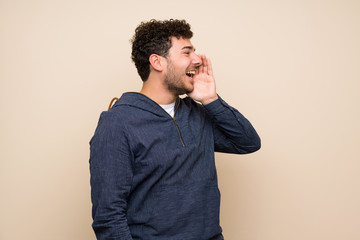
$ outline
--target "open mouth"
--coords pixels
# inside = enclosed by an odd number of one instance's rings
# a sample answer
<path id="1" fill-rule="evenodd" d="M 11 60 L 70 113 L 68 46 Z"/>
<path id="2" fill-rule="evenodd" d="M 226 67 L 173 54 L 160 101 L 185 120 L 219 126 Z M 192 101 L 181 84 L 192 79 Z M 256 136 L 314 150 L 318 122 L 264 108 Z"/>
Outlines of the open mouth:
<path id="1" fill-rule="evenodd" d="M 196 71 L 194 70 L 186 72 L 186 75 L 190 77 L 191 78 L 195 75 Z"/>

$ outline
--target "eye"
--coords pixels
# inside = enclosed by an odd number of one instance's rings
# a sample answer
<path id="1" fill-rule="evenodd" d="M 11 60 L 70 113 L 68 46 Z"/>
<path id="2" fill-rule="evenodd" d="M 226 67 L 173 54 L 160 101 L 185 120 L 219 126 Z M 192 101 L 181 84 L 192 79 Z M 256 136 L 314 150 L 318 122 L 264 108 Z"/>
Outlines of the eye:
<path id="1" fill-rule="evenodd" d="M 186 51 L 188 52 L 184 52 L 184 54 L 189 55 L 190 55 L 190 52 Z"/>

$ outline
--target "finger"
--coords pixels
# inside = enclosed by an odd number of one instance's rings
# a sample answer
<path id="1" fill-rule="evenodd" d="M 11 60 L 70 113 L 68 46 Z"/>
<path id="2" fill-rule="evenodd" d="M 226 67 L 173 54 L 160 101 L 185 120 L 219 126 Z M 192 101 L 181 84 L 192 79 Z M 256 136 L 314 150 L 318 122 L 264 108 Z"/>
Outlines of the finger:
<path id="1" fill-rule="evenodd" d="M 198 73 L 202 73 L 203 71 L 203 64 L 204 62 L 203 55 L 199 55 L 201 54 L 197 55 L 200 57 L 201 63 L 201 64 L 198 68 Z"/>
<path id="2" fill-rule="evenodd" d="M 212 64 L 210 59 L 208 57 L 207 59 L 207 64 L 208 74 L 212 76 L 213 74 Z"/>
<path id="3" fill-rule="evenodd" d="M 204 59 L 203 57 L 203 72 L 206 74 L 208 74 L 208 64 L 207 59 L 205 55 L 203 55 Z"/>

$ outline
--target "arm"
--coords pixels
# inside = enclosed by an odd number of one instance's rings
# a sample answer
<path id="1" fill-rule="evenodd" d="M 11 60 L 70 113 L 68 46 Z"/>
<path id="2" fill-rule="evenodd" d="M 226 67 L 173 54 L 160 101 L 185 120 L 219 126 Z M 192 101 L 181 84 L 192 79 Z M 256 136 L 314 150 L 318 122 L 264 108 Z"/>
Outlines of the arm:
<path id="1" fill-rule="evenodd" d="M 240 113 L 235 109 L 230 106 L 216 94 L 215 80 L 213 74 L 211 62 L 205 55 L 200 55 L 202 63 L 199 68 L 197 73 L 194 77 L 194 89 L 188 96 L 197 101 L 201 102 L 212 119 L 214 132 L 215 147 L 215 151 L 233 153 L 250 153 L 259 149 L 261 144 L 259 136 L 248 120 Z"/>
<path id="2" fill-rule="evenodd" d="M 248 120 L 239 112 L 234 108 L 230 106 L 223 100 L 221 98 L 208 104 L 204 106 L 208 114 L 211 118 L 213 123 L 214 135 L 215 147 L 215 151 L 219 152 L 234 153 L 242 154 L 254 152 L 260 149 L 261 145 L 260 139 L 256 131 Z"/>
<path id="3" fill-rule="evenodd" d="M 132 169 L 131 165 L 132 159 L 125 136 L 115 120 L 113 115 L 108 112 L 103 112 L 100 118 L 98 126 L 93 137 L 90 142 L 90 151 L 91 197 L 93 205 L 92 213 L 93 219 L 93 228 L 98 240 L 99 239 L 128 240 L 132 240 L 126 218 L 127 200 L 130 191 L 132 178 Z"/>

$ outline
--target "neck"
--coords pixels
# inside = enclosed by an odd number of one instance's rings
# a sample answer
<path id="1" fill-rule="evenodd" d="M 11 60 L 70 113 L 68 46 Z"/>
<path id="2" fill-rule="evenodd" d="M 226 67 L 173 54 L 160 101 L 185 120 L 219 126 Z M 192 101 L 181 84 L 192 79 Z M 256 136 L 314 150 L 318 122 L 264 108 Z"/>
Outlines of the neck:
<path id="1" fill-rule="evenodd" d="M 162 83 L 162 81 L 156 81 L 156 79 L 152 79 L 150 78 L 144 82 L 141 90 L 140 93 L 143 94 L 151 99 L 160 105 L 165 105 L 173 103 L 176 100 L 177 96 L 170 92 Z"/>

